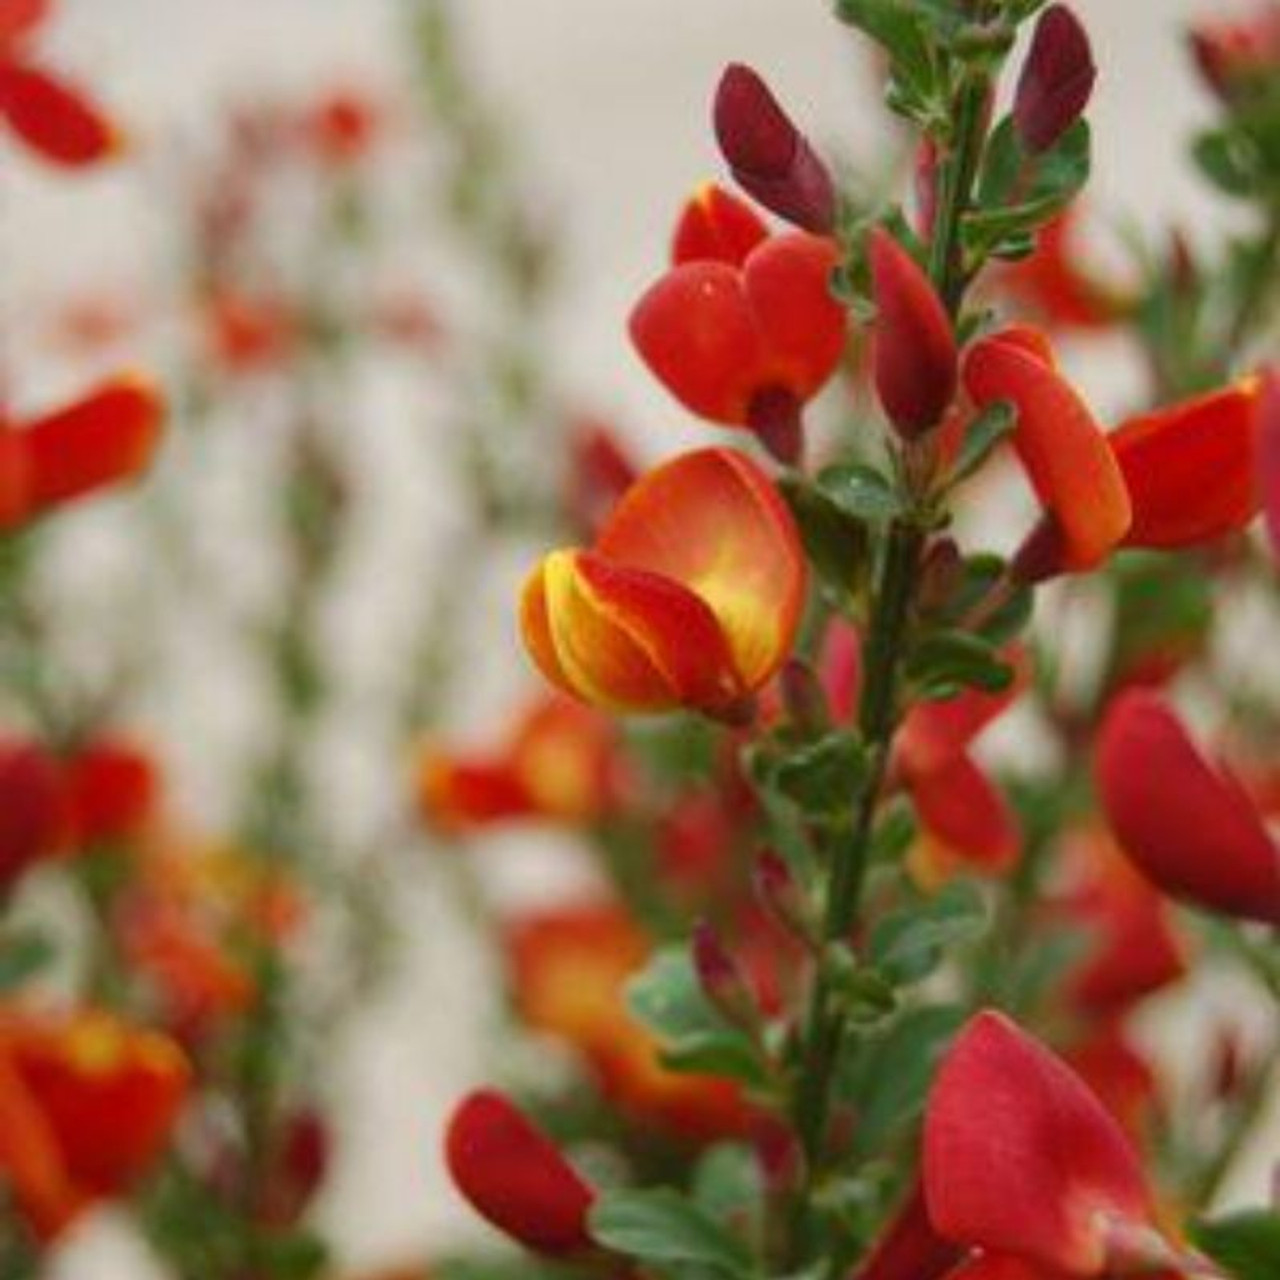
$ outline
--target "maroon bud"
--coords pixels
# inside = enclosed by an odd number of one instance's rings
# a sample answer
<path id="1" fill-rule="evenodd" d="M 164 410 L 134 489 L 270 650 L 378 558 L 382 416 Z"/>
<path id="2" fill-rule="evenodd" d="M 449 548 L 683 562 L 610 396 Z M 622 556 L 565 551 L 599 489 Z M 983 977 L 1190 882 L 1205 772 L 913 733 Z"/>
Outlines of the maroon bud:
<path id="1" fill-rule="evenodd" d="M 6 892 L 32 863 L 53 852 L 65 834 L 68 816 L 64 777 L 54 757 L 36 742 L 14 739 L 0 742 L 0 897 Z"/>
<path id="2" fill-rule="evenodd" d="M 957 379 L 957 349 L 951 321 L 928 276 L 905 249 L 883 227 L 874 228 L 869 237 L 868 254 L 876 312 L 873 328 L 873 356 L 875 385 L 882 407 L 898 434 L 911 441 L 938 425 L 954 396 Z"/>
<path id="3" fill-rule="evenodd" d="M 803 1152 L 792 1130 L 777 1117 L 762 1115 L 753 1127 L 752 1141 L 766 1194 L 770 1199 L 781 1200 L 793 1194 L 801 1186 L 804 1162 Z"/>
<path id="4" fill-rule="evenodd" d="M 937 168 L 938 150 L 935 141 L 928 137 L 922 137 L 916 153 L 914 173 L 914 188 L 916 208 L 916 233 L 924 240 L 932 239 L 937 209 Z"/>
<path id="5" fill-rule="evenodd" d="M 942 537 L 931 543 L 926 550 L 922 564 L 918 600 L 919 609 L 926 614 L 943 609 L 952 598 L 960 585 L 963 574 L 963 558 L 955 540 L 950 537 Z"/>
<path id="6" fill-rule="evenodd" d="M 757 898 L 768 913 L 784 930 L 807 945 L 816 945 L 817 933 L 810 904 L 784 859 L 773 850 L 765 850 L 760 853 L 753 870 L 753 885 Z"/>
<path id="7" fill-rule="evenodd" d="M 1014 554 L 1009 567 L 1009 577 L 1013 582 L 1023 585 L 1036 585 L 1064 573 L 1064 546 L 1060 527 L 1052 516 L 1046 515 L 1031 531 Z"/>
<path id="8" fill-rule="evenodd" d="M 788 718 L 805 733 L 817 734 L 829 728 L 830 718 L 826 695 L 819 677 L 810 665 L 798 658 L 790 658 L 783 667 L 780 677 L 780 690 Z"/>
<path id="9" fill-rule="evenodd" d="M 801 407 L 793 393 L 782 387 L 771 387 L 759 392 L 752 398 L 747 411 L 747 425 L 773 459 L 785 466 L 797 466 L 802 462 L 804 441 Z"/>
<path id="10" fill-rule="evenodd" d="M 739 967 L 711 925 L 701 920 L 695 927 L 692 942 L 692 952 L 695 970 L 704 995 L 729 1022 L 748 1030 L 758 1029 L 760 1019 L 759 1008 Z"/>
<path id="11" fill-rule="evenodd" d="M 1097 76 L 1087 35 L 1081 23 L 1066 5 L 1056 4 L 1045 10 L 1038 22 L 1017 86 L 1013 111 L 1015 128 L 1026 151 L 1034 155 L 1050 149 L 1082 114 L 1090 97 Z"/>
<path id="12" fill-rule="evenodd" d="M 776 100 L 766 83 L 753 69 L 741 64 L 731 64 L 724 72 L 718 85 L 713 108 L 713 121 L 720 149 L 737 183 L 766 208 L 803 229 L 820 234 L 830 233 L 836 222 L 836 195 L 831 173 Z"/>

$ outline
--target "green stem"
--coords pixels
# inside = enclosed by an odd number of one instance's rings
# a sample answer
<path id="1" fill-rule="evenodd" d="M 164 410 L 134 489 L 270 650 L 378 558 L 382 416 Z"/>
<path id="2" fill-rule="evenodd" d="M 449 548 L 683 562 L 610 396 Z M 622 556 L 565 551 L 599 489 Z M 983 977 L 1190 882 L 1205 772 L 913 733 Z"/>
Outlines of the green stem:
<path id="1" fill-rule="evenodd" d="M 858 721 L 871 763 L 852 800 L 852 818 L 847 835 L 836 845 L 824 910 L 824 941 L 828 949 L 846 945 L 857 918 L 874 826 L 875 811 L 885 781 L 897 723 L 901 666 L 926 535 L 918 510 L 919 494 L 907 493 L 912 511 L 891 524 L 877 581 L 863 653 L 864 675 Z M 806 1182 L 795 1203 L 792 1243 L 795 1261 L 801 1261 L 812 1230 L 814 1187 L 822 1174 L 834 1076 L 847 1030 L 847 1014 L 834 1002 L 833 967 L 824 957 L 816 969 L 799 1057 L 799 1073 L 793 1100 L 793 1121 L 806 1158 Z M 957 318 L 967 281 L 959 238 L 982 151 L 990 77 L 968 72 L 957 84 L 952 142 L 939 168 L 938 209 L 929 261 L 931 279 L 953 320 Z"/>
<path id="2" fill-rule="evenodd" d="M 1266 315 L 1268 305 L 1274 303 L 1276 294 L 1276 271 L 1280 264 L 1280 203 L 1267 207 L 1266 224 L 1257 248 L 1257 260 L 1235 314 L 1228 327 L 1223 348 L 1224 364 L 1228 365 L 1237 357 L 1252 335 L 1254 328 Z M 1223 375 L 1231 371 L 1227 367 Z"/>

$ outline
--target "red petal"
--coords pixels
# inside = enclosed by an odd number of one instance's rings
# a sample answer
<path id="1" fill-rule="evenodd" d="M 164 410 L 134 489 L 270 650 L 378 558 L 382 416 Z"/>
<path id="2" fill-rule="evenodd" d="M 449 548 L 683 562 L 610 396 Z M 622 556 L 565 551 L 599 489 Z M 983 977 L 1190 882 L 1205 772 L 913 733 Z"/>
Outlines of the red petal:
<path id="1" fill-rule="evenodd" d="M 51 9 L 51 0 L 0 0 L 0 54 L 10 54 L 14 46 L 27 38 L 46 21 Z"/>
<path id="2" fill-rule="evenodd" d="M 704 449 L 681 455 L 649 473 L 628 492 L 600 534 L 596 549 L 614 563 L 658 575 L 681 585 L 709 607 L 732 653 L 733 665 L 744 691 L 754 691 L 776 672 L 790 652 L 805 595 L 808 572 L 794 521 L 766 474 L 745 456 L 728 449 Z M 684 645 L 691 650 L 696 647 L 691 632 Z"/>
<path id="3" fill-rule="evenodd" d="M 0 898 L 30 864 L 54 852 L 66 831 L 66 807 L 63 775 L 50 753 L 36 743 L 19 740 L 0 741 Z"/>
<path id="4" fill-rule="evenodd" d="M 965 387 L 979 409 L 1000 399 L 1011 401 L 1019 413 L 1012 441 L 1043 506 L 1054 515 L 1062 533 L 1066 568 L 1080 570 L 1095 567 L 1124 536 L 1131 521 L 1131 505 L 1121 471 L 1096 421 L 1069 383 L 1019 343 L 997 338 L 981 340 L 969 350 L 964 366 Z"/>
<path id="5" fill-rule="evenodd" d="M 1016 819 L 1004 796 L 968 754 L 958 754 L 939 768 L 918 772 L 904 768 L 907 784 L 924 830 L 924 868 L 935 877 L 944 878 L 959 867 L 984 874 L 1000 874 L 1014 867 L 1020 854 L 1020 837 Z"/>
<path id="6" fill-rule="evenodd" d="M 125 838 L 136 833 L 151 815 L 158 797 L 159 779 L 152 758 L 139 748 L 123 741 L 100 740 L 89 744 L 74 755 L 67 764 L 67 782 L 73 838 L 82 845 Z"/>
<path id="7" fill-rule="evenodd" d="M 1096 776 L 1104 810 L 1120 844 L 1138 868 L 1166 893 L 1233 916 L 1280 925 L 1280 854 L 1253 803 L 1238 782 L 1224 770 L 1215 769 L 1197 750 L 1179 721 L 1159 697 L 1144 690 L 1130 690 L 1115 700 L 1108 711 L 1097 741 Z"/>
<path id="8" fill-rule="evenodd" d="M 1107 437 L 1125 478 L 1133 510 L 1133 520 L 1123 542 L 1128 546 L 1174 548 L 1215 539 L 1246 525 L 1258 512 L 1258 421 L 1259 379 L 1249 379 L 1230 387 L 1129 420 Z"/>
<path id="9" fill-rule="evenodd" d="M 490 1089 L 473 1093 L 458 1106 L 449 1122 L 445 1142 L 445 1157 L 454 1183 L 475 1209 L 491 1223 L 534 1251 L 550 1255 L 568 1254 L 592 1246 L 585 1220 L 596 1195 L 544 1134 L 503 1095 Z"/>
<path id="10" fill-rule="evenodd" d="M 870 1255 L 854 1274 L 850 1280 L 934 1280 L 951 1274 L 951 1269 L 963 1254 L 961 1248 L 938 1235 L 929 1219 L 922 1187 L 917 1183 L 882 1235 L 876 1242 Z"/>
<path id="11" fill-rule="evenodd" d="M 672 260 L 675 265 L 696 261 L 718 261 L 740 267 L 747 257 L 768 235 L 767 227 L 751 206 L 713 183 L 706 183 L 699 188 L 683 209 L 673 240 Z"/>
<path id="12" fill-rule="evenodd" d="M 92 102 L 64 83 L 38 69 L 0 58 L 0 110 L 16 133 L 44 158 L 59 164 L 74 167 L 92 164 L 107 158 L 119 150 L 119 137 L 112 125 Z"/>
<path id="13" fill-rule="evenodd" d="M 1259 408 L 1259 483 L 1267 533 L 1274 557 L 1280 558 L 1280 378 L 1274 370 L 1268 370 L 1263 376 Z"/>
<path id="14" fill-rule="evenodd" d="M 1108 1238 L 1116 1228 L 1146 1229 L 1151 1217 L 1150 1199 L 1136 1154 L 1118 1125 L 1081 1081 L 1059 1059 L 1002 1015 L 988 1010 L 971 1020 L 947 1053 L 937 1073 L 926 1110 L 923 1145 L 923 1174 L 930 1216 L 937 1230 L 948 1239 L 995 1252 L 1015 1254 L 1029 1262 L 1077 1276 L 1101 1276 L 1108 1262 Z"/>
<path id="15" fill-rule="evenodd" d="M 138 475 L 149 465 L 159 438 L 164 406 L 155 387 L 134 375 L 123 375 L 105 383 L 76 403 L 27 424 L 22 434 L 28 469 L 28 504 L 33 513 Z"/>
<path id="16" fill-rule="evenodd" d="M 831 293 L 830 278 L 840 259 L 834 240 L 799 232 L 771 237 L 752 252 L 743 267 L 743 282 L 748 304 L 762 343 L 764 366 L 756 392 L 775 386 L 785 388 L 800 404 L 809 400 L 822 388 L 836 370 L 844 351 L 847 331 L 846 311 Z"/>
<path id="17" fill-rule="evenodd" d="M 701 261 L 678 266 L 655 283 L 639 300 L 630 317 L 630 333 L 637 350 L 656 377 L 689 411 L 723 425 L 744 425 L 752 396 L 761 382 L 764 353 L 738 271 L 726 263 Z"/>
<path id="18" fill-rule="evenodd" d="M 946 1275 L 945 1280 L 1071 1280 L 1061 1272 L 1029 1262 L 1012 1255 L 987 1253 L 974 1256 Z M 1158 1280 L 1155 1276 L 1149 1280 Z"/>

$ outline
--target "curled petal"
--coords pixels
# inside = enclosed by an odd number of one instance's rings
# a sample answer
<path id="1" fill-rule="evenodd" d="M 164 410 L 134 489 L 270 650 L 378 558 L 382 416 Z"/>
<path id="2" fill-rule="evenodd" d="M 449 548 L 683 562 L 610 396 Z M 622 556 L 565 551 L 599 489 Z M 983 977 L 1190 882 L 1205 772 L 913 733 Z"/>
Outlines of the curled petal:
<path id="1" fill-rule="evenodd" d="M 585 1219 L 596 1195 L 553 1144 L 507 1097 L 493 1090 L 480 1090 L 468 1096 L 453 1113 L 445 1138 L 446 1163 L 454 1183 L 471 1204 L 488 1221 L 534 1251 L 553 1256 L 569 1254 L 591 1247 Z"/>
<path id="2" fill-rule="evenodd" d="M 596 550 L 609 560 L 672 580 L 706 604 L 721 628 L 743 691 L 754 691 L 778 670 L 790 651 L 805 596 L 807 569 L 793 518 L 765 473 L 745 456 L 727 449 L 705 449 L 683 455 L 649 473 L 628 492 L 601 533 Z M 684 643 L 691 651 L 703 643 L 691 632 Z"/>
<path id="3" fill-rule="evenodd" d="M 1131 547 L 1177 548 L 1214 539 L 1245 526 L 1258 513 L 1258 405 L 1261 382 L 1252 377 L 1227 388 L 1129 420 L 1108 436 L 1130 496 L 1134 519 L 1123 541 Z"/>
<path id="4" fill-rule="evenodd" d="M 526 585 L 523 615 L 527 645 L 545 675 L 576 697 L 607 709 L 658 712 L 684 705 L 711 710 L 727 709 L 745 693 L 734 670 L 725 636 L 712 610 L 694 593 L 673 580 L 587 552 L 563 551 L 550 554 Z"/>
<path id="5" fill-rule="evenodd" d="M 0 112 L 19 136 L 44 159 L 69 167 L 86 166 L 106 159 L 120 150 L 120 138 L 113 126 L 92 102 L 70 86 L 39 69 L 15 61 L 0 59 Z"/>
<path id="6" fill-rule="evenodd" d="M 970 350 L 964 363 L 964 381 L 970 396 L 980 408 L 999 400 L 1012 401 L 1018 415 L 1013 437 L 1014 446 L 1042 505 L 1052 514 L 1061 533 L 1064 567 L 1077 571 L 1096 566 L 1125 535 L 1132 519 L 1131 503 L 1121 470 L 1093 416 L 1070 384 L 1047 364 L 1034 356 L 1023 341 L 1007 341 L 998 336 L 978 342 Z"/>
<path id="7" fill-rule="evenodd" d="M 747 257 L 768 235 L 767 227 L 751 207 L 715 183 L 704 183 L 687 203 L 678 222 L 672 245 L 672 262 L 677 265 L 694 261 L 718 261 L 740 267 Z"/>
<path id="8" fill-rule="evenodd" d="M 1197 749 L 1178 720 L 1158 695 L 1131 689 L 1112 702 L 1100 731 L 1096 761 L 1096 777 L 1104 809 L 1117 839 L 1134 864 L 1161 889 L 1174 896 L 1232 916 L 1280 925 L 1280 853 L 1249 796 L 1231 774 L 1210 764 Z"/>
<path id="9" fill-rule="evenodd" d="M 154 386 L 140 377 L 130 374 L 114 378 L 72 405 L 27 423 L 21 437 L 26 455 L 27 479 L 26 503 L 30 515 L 139 474 L 149 466 L 159 438 L 164 409 L 162 399 Z"/>
<path id="10" fill-rule="evenodd" d="M 1100 1276 L 1106 1271 L 1111 1238 L 1120 1227 L 1137 1236 L 1149 1230 L 1151 1202 L 1136 1153 L 1111 1115 L 1063 1062 L 1001 1014 L 985 1010 L 970 1021 L 948 1051 L 936 1075 L 927 1106 L 923 1142 L 923 1174 L 930 1218 L 943 1237 L 993 1252 L 1014 1254 L 1033 1264 L 1079 1277 Z"/>

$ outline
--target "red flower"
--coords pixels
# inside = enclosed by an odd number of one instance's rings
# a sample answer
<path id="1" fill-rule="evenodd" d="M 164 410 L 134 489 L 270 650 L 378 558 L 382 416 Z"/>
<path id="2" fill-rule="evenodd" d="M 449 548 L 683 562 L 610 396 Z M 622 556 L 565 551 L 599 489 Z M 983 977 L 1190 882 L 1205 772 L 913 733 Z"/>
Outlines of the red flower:
<path id="1" fill-rule="evenodd" d="M 601 816 L 616 798 L 617 734 L 610 720 L 593 710 L 559 696 L 551 696 L 528 708 L 507 744 L 494 753 L 459 756 L 428 747 L 419 768 L 419 793 L 423 815 L 446 827 L 460 828 L 517 818 L 534 818 L 578 824 L 587 823 Z"/>
<path id="2" fill-rule="evenodd" d="M 877 310 L 874 325 L 874 376 L 878 396 L 888 418 L 903 437 L 910 440 L 938 425 L 954 396 L 957 380 L 957 348 L 950 319 L 928 277 L 906 250 L 885 229 L 878 227 L 871 232 L 868 249 L 873 295 Z"/>
<path id="3" fill-rule="evenodd" d="M 666 711 L 683 705 L 725 718 L 739 714 L 745 700 L 771 678 L 788 656 L 805 593 L 807 571 L 793 519 L 766 475 L 746 457 L 726 449 L 705 449 L 677 457 L 646 475 L 623 498 L 590 551 L 571 549 L 550 553 L 525 582 L 520 617 L 526 646 L 546 678 L 576 697 L 606 708 L 628 711 Z"/>
<path id="4" fill-rule="evenodd" d="M 1203 758 L 1174 714 L 1157 694 L 1132 689 L 1112 702 L 1099 733 L 1095 774 L 1104 810 L 1119 843 L 1137 867 L 1163 891 L 1213 911 L 1280 925 L 1280 852 L 1252 801 L 1234 775 Z"/>
<path id="5" fill-rule="evenodd" d="M 922 1186 L 917 1183 L 874 1246 L 869 1256 L 853 1275 L 850 1280 L 937 1280 L 951 1274 L 951 1270 L 963 1255 L 963 1248 L 937 1234 L 929 1217 Z"/>
<path id="6" fill-rule="evenodd" d="M 491 1089 L 475 1092 L 461 1102 L 450 1119 L 445 1140 L 445 1157 L 452 1180 L 473 1207 L 491 1223 L 533 1251 L 552 1256 L 572 1254 L 592 1247 L 586 1219 L 596 1195 L 546 1136 L 505 1096 Z"/>
<path id="7" fill-rule="evenodd" d="M 12 1010 L 0 1018 L 0 1116 L 0 1178 L 8 1182 L 35 1232 L 46 1238 L 62 1230 L 80 1209 L 93 1200 L 123 1194 L 150 1168 L 167 1144 L 190 1082 L 190 1067 L 174 1043 L 153 1032 L 138 1029 L 103 1011 L 86 1010 L 63 1015 L 40 1015 Z"/>
<path id="8" fill-rule="evenodd" d="M 72 168 L 92 164 L 110 157 L 120 149 L 120 135 L 96 105 L 76 89 L 31 63 L 26 46 L 31 36 L 46 19 L 51 6 L 43 0 L 7 0 L 0 9 L 0 111 L 14 131 L 44 159 Z"/>
<path id="9" fill-rule="evenodd" d="M 724 426 L 749 428 L 759 434 L 776 455 L 790 461 L 799 454 L 799 412 L 835 372 L 845 347 L 846 315 L 829 290 L 829 278 L 839 259 L 834 241 L 800 232 L 766 237 L 738 264 L 723 260 L 698 259 L 675 266 L 643 295 L 629 318 L 632 341 L 651 371 L 684 406 L 697 415 Z"/>
<path id="10" fill-rule="evenodd" d="M 1052 519 L 1057 540 L 1055 560 L 1067 569 L 1082 570 L 1097 566 L 1125 535 L 1132 520 L 1131 504 L 1121 471 L 1094 417 L 1069 382 L 1056 371 L 1044 337 L 1033 331 L 1016 327 L 976 342 L 966 354 L 963 371 L 966 389 L 979 410 L 999 400 L 1011 401 L 1018 412 L 1012 442 L 1040 501 Z"/>
<path id="11" fill-rule="evenodd" d="M 301 130 L 304 143 L 322 162 L 337 166 L 347 165 L 367 154 L 378 132 L 379 112 L 367 96 L 356 90 L 344 89 L 331 92 L 312 105 L 303 115 Z"/>
<path id="12" fill-rule="evenodd" d="M 1154 1229 L 1152 1201 L 1137 1156 L 1116 1122 L 1076 1075 L 1058 1058 L 1000 1014 L 987 1010 L 970 1021 L 950 1048 L 937 1072 L 926 1110 L 923 1144 L 923 1175 L 930 1218 L 941 1235 L 957 1243 L 1015 1257 L 1032 1267 L 1065 1277 L 1100 1277 L 1139 1263 L 1150 1269 L 1177 1261 L 1173 1249 Z"/>
<path id="13" fill-rule="evenodd" d="M 1257 85 L 1264 85 L 1280 61 L 1280 4 L 1262 2 L 1249 17 L 1238 20 L 1216 18 L 1198 21 L 1190 28 L 1189 39 L 1193 55 L 1208 85 L 1223 98 L 1230 99 Z"/>
<path id="14" fill-rule="evenodd" d="M 104 841 L 122 840 L 137 834 L 152 814 L 158 797 L 159 780 L 154 762 L 149 755 L 136 746 L 122 740 L 100 739 L 91 742 L 73 754 L 66 763 L 66 787 L 73 841 L 82 846 Z"/>

